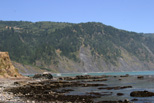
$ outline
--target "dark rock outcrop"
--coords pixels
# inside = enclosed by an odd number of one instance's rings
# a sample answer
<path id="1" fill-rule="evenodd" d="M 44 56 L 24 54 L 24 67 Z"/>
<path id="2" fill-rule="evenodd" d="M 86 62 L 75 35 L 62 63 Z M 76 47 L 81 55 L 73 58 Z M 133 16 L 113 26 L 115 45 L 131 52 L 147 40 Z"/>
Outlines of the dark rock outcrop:
<path id="1" fill-rule="evenodd" d="M 127 100 L 121 101 L 122 100 L 116 101 L 102 101 L 96 103 L 132 103 L 130 101 L 126 99 Z"/>
<path id="2" fill-rule="evenodd" d="M 116 87 L 102 87 L 97 89 L 102 89 L 113 90 L 111 89 L 116 90 L 129 88 L 132 88 L 132 86 L 121 86 L 123 87 L 118 86 Z"/>
<path id="3" fill-rule="evenodd" d="M 139 76 L 136 78 L 141 79 L 145 78 L 143 77 L 145 76 Z"/>
<path id="4" fill-rule="evenodd" d="M 121 96 L 125 94 L 122 93 L 117 93 L 117 96 Z"/>
<path id="5" fill-rule="evenodd" d="M 153 92 L 145 91 L 134 91 L 130 93 L 130 96 L 135 97 L 150 97 L 154 96 L 154 93 Z"/>
<path id="6" fill-rule="evenodd" d="M 46 73 L 42 74 L 35 74 L 33 77 L 33 78 L 38 79 L 52 79 L 54 77 L 49 73 Z"/>

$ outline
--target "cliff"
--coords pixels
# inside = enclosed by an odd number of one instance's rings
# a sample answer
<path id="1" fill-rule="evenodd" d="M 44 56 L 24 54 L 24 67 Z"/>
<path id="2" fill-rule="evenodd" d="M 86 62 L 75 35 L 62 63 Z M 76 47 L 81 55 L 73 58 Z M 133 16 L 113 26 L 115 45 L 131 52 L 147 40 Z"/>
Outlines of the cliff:
<path id="1" fill-rule="evenodd" d="M 79 52 L 78 56 L 80 60 L 80 62 L 75 62 L 65 57 L 63 57 L 59 55 L 58 60 L 59 61 L 57 71 L 60 72 L 113 72 L 118 71 L 116 72 L 125 71 L 143 71 L 154 70 L 154 63 L 145 61 L 140 61 L 137 57 L 133 56 L 126 51 L 125 49 L 121 49 L 121 57 L 118 58 L 115 62 L 115 64 L 107 62 L 103 59 L 103 56 L 98 55 L 96 56 L 92 55 L 91 52 L 90 47 L 81 47 Z M 48 69 L 50 67 L 49 65 Z"/>
<path id="2" fill-rule="evenodd" d="M 16 68 L 12 65 L 8 52 L 0 52 L 0 77 L 22 77 L 18 72 Z"/>

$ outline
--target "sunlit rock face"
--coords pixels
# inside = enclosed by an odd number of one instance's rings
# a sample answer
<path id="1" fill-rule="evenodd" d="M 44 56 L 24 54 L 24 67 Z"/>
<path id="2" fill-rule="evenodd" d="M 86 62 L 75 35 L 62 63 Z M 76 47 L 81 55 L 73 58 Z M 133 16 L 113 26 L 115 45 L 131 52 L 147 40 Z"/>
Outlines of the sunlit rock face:
<path id="1" fill-rule="evenodd" d="M 7 52 L 0 52 L 0 76 L 1 78 L 6 77 L 22 77 L 18 72 L 16 68 L 13 66 L 9 56 L 9 53 Z"/>

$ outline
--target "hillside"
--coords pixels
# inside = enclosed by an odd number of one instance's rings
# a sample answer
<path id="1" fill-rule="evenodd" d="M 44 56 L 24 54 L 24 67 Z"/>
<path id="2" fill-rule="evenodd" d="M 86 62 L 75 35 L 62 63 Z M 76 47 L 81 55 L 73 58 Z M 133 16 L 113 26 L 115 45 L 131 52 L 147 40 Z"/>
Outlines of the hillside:
<path id="1" fill-rule="evenodd" d="M 15 70 L 15 68 L 12 64 L 8 54 L 8 52 L 0 52 L 0 78 L 5 77 L 21 77 L 21 76 L 18 72 L 16 68 Z"/>
<path id="2" fill-rule="evenodd" d="M 25 71 L 20 70 L 22 64 L 22 68 L 32 68 L 35 72 L 35 70 L 41 72 L 42 70 L 54 72 L 90 72 L 111 71 L 133 71 L 150 70 L 154 70 L 154 39 L 150 36 L 145 36 L 145 34 L 141 34 L 133 32 L 117 29 L 113 27 L 105 25 L 101 23 L 93 22 L 75 24 L 69 23 L 44 22 L 40 22 L 32 23 L 34 22 L 12 21 L 0 21 L 0 51 L 8 51 L 12 60 L 13 60 L 15 65 L 19 70 L 20 72 L 24 72 L 28 69 L 21 69 Z"/>

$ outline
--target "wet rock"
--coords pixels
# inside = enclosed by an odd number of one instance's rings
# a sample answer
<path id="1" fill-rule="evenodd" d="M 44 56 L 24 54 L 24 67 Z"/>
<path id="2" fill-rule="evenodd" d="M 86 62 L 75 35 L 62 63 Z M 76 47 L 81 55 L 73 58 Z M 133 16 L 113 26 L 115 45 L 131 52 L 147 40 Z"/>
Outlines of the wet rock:
<path id="1" fill-rule="evenodd" d="M 59 77 L 63 79 L 61 80 L 76 80 L 76 77 Z"/>
<path id="2" fill-rule="evenodd" d="M 130 103 L 128 99 L 126 99 L 125 98 L 124 103 Z"/>
<path id="3" fill-rule="evenodd" d="M 123 100 L 125 101 L 118 100 L 120 101 L 101 101 L 96 103 L 132 103 L 128 100 Z"/>
<path id="4" fill-rule="evenodd" d="M 17 81 L 13 83 L 14 85 L 18 86 L 23 85 L 27 83 L 26 81 Z"/>
<path id="5" fill-rule="evenodd" d="M 103 81 L 107 81 L 107 79 L 96 79 L 92 80 L 83 80 L 79 82 L 96 82 Z"/>
<path id="6" fill-rule="evenodd" d="M 55 91 L 58 93 L 66 93 L 71 91 L 75 91 L 72 89 L 63 89 L 59 91 Z"/>
<path id="7" fill-rule="evenodd" d="M 145 91 L 134 91 L 130 93 L 130 96 L 135 97 L 150 97 L 154 96 L 154 93 L 153 92 Z"/>
<path id="8" fill-rule="evenodd" d="M 86 94 L 99 97 L 103 96 L 102 95 L 102 94 L 97 92 L 90 92 Z"/>
<path id="9" fill-rule="evenodd" d="M 81 76 L 76 76 L 77 79 L 90 79 L 92 77 L 89 75 L 79 75 Z"/>
<path id="10" fill-rule="evenodd" d="M 131 88 L 133 87 L 131 86 L 124 86 L 120 87 L 120 89 Z"/>
<path id="11" fill-rule="evenodd" d="M 120 76 L 121 77 L 129 77 L 129 74 L 124 75 Z"/>
<path id="12" fill-rule="evenodd" d="M 60 80 L 65 80 L 65 78 L 61 77 L 57 78 Z"/>
<path id="13" fill-rule="evenodd" d="M 32 77 L 37 79 L 38 78 L 42 78 L 42 74 L 36 74 Z"/>
<path id="14" fill-rule="evenodd" d="M 85 84 L 87 83 L 83 84 L 83 87 L 91 87 L 104 86 L 108 86 L 105 84 Z"/>
<path id="15" fill-rule="evenodd" d="M 42 76 L 46 79 L 52 79 L 54 77 L 49 73 L 47 74 L 43 74 Z"/>
<path id="16" fill-rule="evenodd" d="M 14 82 L 14 85 L 20 85 L 20 83 L 18 82 Z"/>
<path id="17" fill-rule="evenodd" d="M 92 80 L 95 81 L 107 81 L 107 79 L 94 79 L 96 80 Z"/>
<path id="18" fill-rule="evenodd" d="M 132 86 L 121 86 L 123 87 L 118 86 L 116 87 L 105 87 L 101 88 L 103 87 L 97 89 L 102 89 L 113 90 L 111 89 L 117 90 L 121 89 L 132 88 Z"/>
<path id="19" fill-rule="evenodd" d="M 97 79 L 101 78 L 105 78 L 109 77 L 104 75 L 100 76 L 96 76 L 86 75 L 80 75 L 76 76 L 74 79 L 73 77 L 74 80 L 87 79 Z"/>
<path id="20" fill-rule="evenodd" d="M 112 95 L 113 92 L 102 92 L 102 96 L 108 96 Z"/>
<path id="21" fill-rule="evenodd" d="M 45 73 L 47 74 L 36 74 L 32 77 L 35 79 L 52 79 L 54 77 L 49 73 Z"/>
<path id="22" fill-rule="evenodd" d="M 145 78 L 143 77 L 145 76 L 139 76 L 136 78 L 141 79 Z"/>
<path id="23" fill-rule="evenodd" d="M 138 101 L 138 99 L 133 99 L 130 101 Z"/>
<path id="24" fill-rule="evenodd" d="M 117 93 L 117 96 L 121 96 L 125 94 L 122 93 Z"/>
<path id="25" fill-rule="evenodd" d="M 99 81 L 98 78 L 99 79 L 101 78 L 105 78 L 103 79 L 101 80 L 100 81 L 106 81 L 108 79 L 105 79 L 106 78 L 110 76 L 101 75 L 103 76 L 98 76 L 84 75 L 79 75 L 75 77 L 60 77 L 57 79 L 62 80 L 76 80 L 89 79 L 93 79 L 93 80 L 97 79 L 97 80 L 95 81 Z"/>

